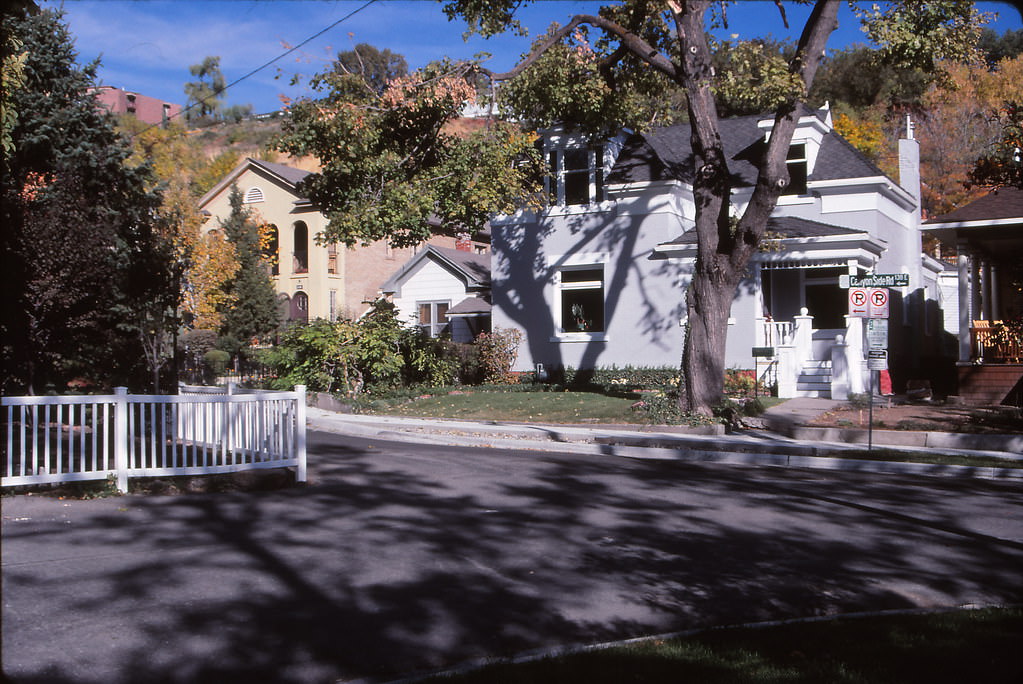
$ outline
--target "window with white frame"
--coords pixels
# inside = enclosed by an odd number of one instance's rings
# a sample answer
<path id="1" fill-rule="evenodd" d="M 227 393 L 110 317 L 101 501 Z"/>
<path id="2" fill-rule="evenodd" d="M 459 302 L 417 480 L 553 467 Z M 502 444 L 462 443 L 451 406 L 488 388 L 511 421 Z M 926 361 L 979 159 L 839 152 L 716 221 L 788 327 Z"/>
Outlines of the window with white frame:
<path id="1" fill-rule="evenodd" d="M 782 193 L 785 195 L 802 195 L 807 193 L 808 165 L 807 146 L 805 142 L 790 144 L 786 162 L 790 178 L 789 184 Z"/>
<path id="2" fill-rule="evenodd" d="M 556 295 L 560 310 L 559 330 L 563 333 L 603 333 L 605 329 L 604 300 L 604 269 L 602 264 L 580 265 L 559 269 L 556 280 Z"/>
<path id="3" fill-rule="evenodd" d="M 427 302 L 417 302 L 418 316 L 418 326 L 431 337 L 438 337 L 448 329 L 449 323 L 447 313 L 450 306 L 450 301 L 431 301 Z"/>
<path id="4" fill-rule="evenodd" d="M 605 184 L 604 173 L 605 157 L 604 146 L 598 145 L 589 147 L 561 147 L 548 150 L 548 162 L 551 174 L 546 178 L 546 189 L 550 205 L 583 205 L 599 202 L 605 200 Z"/>

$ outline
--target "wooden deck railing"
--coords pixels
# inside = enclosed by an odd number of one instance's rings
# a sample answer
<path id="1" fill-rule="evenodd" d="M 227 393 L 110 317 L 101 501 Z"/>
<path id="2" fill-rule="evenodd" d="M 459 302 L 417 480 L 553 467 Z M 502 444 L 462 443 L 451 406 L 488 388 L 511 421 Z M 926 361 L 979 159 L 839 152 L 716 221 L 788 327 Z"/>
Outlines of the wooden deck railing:
<path id="1" fill-rule="evenodd" d="M 1023 336 L 1007 327 L 999 321 L 974 320 L 973 325 L 970 329 L 971 337 L 971 358 L 986 363 L 1023 363 Z"/>

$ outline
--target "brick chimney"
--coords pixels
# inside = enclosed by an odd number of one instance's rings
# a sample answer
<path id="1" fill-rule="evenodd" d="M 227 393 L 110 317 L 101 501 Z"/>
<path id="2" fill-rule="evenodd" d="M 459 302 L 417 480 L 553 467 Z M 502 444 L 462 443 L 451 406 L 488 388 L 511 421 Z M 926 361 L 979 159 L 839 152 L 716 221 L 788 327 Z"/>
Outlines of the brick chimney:
<path id="1" fill-rule="evenodd" d="M 456 234 L 455 249 L 459 251 L 472 252 L 473 250 L 473 243 L 471 237 L 471 233 L 465 232 L 460 232 Z"/>

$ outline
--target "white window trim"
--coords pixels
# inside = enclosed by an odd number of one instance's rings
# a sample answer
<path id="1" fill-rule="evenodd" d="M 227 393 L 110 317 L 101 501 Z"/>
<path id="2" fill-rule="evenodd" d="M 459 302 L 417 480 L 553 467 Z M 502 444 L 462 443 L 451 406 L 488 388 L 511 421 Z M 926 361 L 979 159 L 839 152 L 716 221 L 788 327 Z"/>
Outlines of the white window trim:
<path id="1" fill-rule="evenodd" d="M 556 326 L 555 333 L 549 341 L 555 343 L 572 343 L 603 342 L 608 340 L 607 330 L 606 303 L 607 264 L 611 256 L 607 253 L 579 253 L 572 255 L 552 255 L 547 258 L 547 266 L 553 270 L 552 295 L 552 313 Z M 601 282 L 604 296 L 604 331 L 595 332 L 566 332 L 563 327 L 562 292 L 566 289 L 586 289 L 586 283 L 574 283 L 568 288 L 562 287 L 561 274 L 562 270 L 583 270 L 600 268 L 603 275 Z"/>
<path id="2" fill-rule="evenodd" d="M 609 154 L 607 143 L 598 146 L 602 153 L 601 160 L 596 160 L 596 148 L 581 141 L 567 141 L 559 144 L 550 144 L 544 147 L 545 160 L 553 152 L 556 156 L 556 168 L 551 171 L 556 178 L 557 198 L 548 208 L 553 213 L 581 213 L 597 211 L 610 203 L 605 199 L 597 198 L 598 190 L 596 179 L 596 171 L 598 164 L 604 169 L 603 192 L 607 194 L 607 179 Z M 581 204 L 567 204 L 565 194 L 565 151 L 583 149 L 587 152 L 588 166 L 588 201 Z M 550 194 L 551 177 L 549 176 L 544 180 L 546 193 Z"/>
<path id="3" fill-rule="evenodd" d="M 445 300 L 417 300 L 415 303 L 415 318 L 417 327 L 423 328 L 427 328 L 430 337 L 435 338 L 439 336 L 445 326 L 449 326 L 451 323 L 450 318 L 441 324 L 437 320 L 437 305 L 445 304 L 449 310 L 451 307 L 451 299 Z M 431 323 L 427 324 L 422 323 L 419 316 L 420 307 L 424 305 L 431 305 Z"/>

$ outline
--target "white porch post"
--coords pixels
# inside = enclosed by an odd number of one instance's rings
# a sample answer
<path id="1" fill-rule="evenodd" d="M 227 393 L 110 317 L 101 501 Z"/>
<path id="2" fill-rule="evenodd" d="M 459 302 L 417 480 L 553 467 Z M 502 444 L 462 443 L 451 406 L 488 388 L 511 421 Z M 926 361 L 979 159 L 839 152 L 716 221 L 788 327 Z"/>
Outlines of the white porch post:
<path id="1" fill-rule="evenodd" d="M 958 360 L 962 363 L 970 362 L 971 346 L 971 300 L 972 285 L 970 275 L 970 261 L 967 250 L 966 242 L 958 242 L 957 247 L 958 296 Z"/>
<path id="2" fill-rule="evenodd" d="M 845 359 L 848 377 L 848 393 L 853 394 L 861 394 L 866 391 L 866 385 L 864 375 L 863 318 L 846 316 Z"/>
<path id="3" fill-rule="evenodd" d="M 796 356 L 796 362 L 800 367 L 804 362 L 813 359 L 812 329 L 813 325 L 813 317 L 808 314 L 808 308 L 802 307 L 799 315 L 794 317 L 794 333 L 793 333 Z"/>
<path id="4" fill-rule="evenodd" d="M 778 361 L 777 374 L 778 394 L 779 398 L 792 398 L 796 397 L 799 366 L 795 361 L 795 347 L 791 344 L 777 345 L 776 352 Z"/>
<path id="5" fill-rule="evenodd" d="M 847 354 L 847 344 L 843 335 L 838 335 L 832 348 L 832 354 L 831 358 L 832 364 L 831 396 L 832 400 L 847 400 L 849 396 L 850 375 L 849 360 Z"/>

